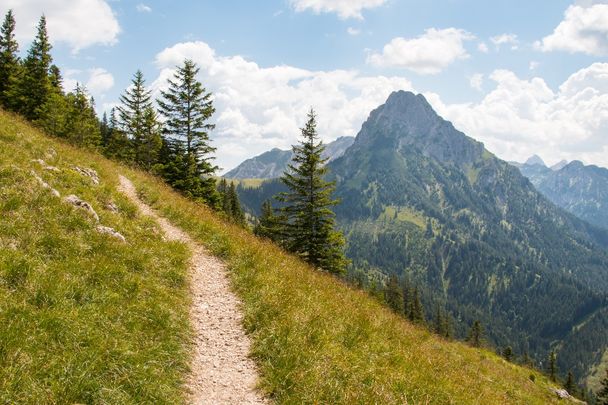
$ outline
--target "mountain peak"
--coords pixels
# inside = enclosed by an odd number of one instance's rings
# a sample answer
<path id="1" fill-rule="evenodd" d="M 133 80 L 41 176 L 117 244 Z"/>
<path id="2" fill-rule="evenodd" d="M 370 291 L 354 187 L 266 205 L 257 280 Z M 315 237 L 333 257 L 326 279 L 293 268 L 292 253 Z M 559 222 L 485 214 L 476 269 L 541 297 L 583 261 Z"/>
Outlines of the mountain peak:
<path id="1" fill-rule="evenodd" d="M 535 154 L 526 160 L 525 164 L 528 165 L 540 165 L 546 167 L 546 165 L 543 160 L 539 156 Z"/>
<path id="2" fill-rule="evenodd" d="M 562 160 L 549 168 L 554 171 L 558 171 L 560 170 L 567 165 L 568 165 L 569 162 L 566 160 Z"/>

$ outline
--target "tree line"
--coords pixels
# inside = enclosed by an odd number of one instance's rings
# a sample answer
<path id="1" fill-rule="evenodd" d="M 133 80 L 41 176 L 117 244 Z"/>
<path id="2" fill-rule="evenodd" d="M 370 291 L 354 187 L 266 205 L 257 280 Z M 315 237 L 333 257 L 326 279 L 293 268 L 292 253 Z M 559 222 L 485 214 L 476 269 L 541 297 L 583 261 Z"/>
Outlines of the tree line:
<path id="1" fill-rule="evenodd" d="M 143 73 L 137 70 L 130 85 L 120 97 L 120 105 L 99 119 L 95 110 L 95 101 L 80 83 L 70 92 L 64 92 L 61 71 L 53 62 L 45 16 L 40 17 L 35 37 L 24 59 L 20 58 L 18 44 L 15 38 L 16 21 L 11 9 L 5 16 L 0 32 L 0 104 L 4 109 L 18 113 L 46 132 L 80 146 L 98 150 L 107 156 L 139 167 L 160 176 L 171 186 L 190 198 L 201 201 L 241 225 L 245 225 L 245 218 L 233 185 L 222 182 L 217 187 L 215 175 L 218 167 L 213 164 L 215 148 L 211 145 L 209 134 L 214 127 L 209 121 L 215 111 L 211 95 L 196 78 L 200 70 L 192 60 L 186 60 L 179 66 L 156 102 L 152 98 L 152 91 L 146 87 Z"/>

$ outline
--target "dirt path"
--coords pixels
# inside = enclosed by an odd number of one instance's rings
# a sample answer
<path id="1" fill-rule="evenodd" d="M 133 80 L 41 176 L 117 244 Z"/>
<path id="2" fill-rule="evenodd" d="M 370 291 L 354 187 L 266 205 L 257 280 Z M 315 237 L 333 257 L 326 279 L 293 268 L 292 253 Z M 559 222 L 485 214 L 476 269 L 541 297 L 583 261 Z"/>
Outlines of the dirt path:
<path id="1" fill-rule="evenodd" d="M 159 215 L 139 199 L 134 186 L 127 178 L 120 176 L 120 190 L 134 202 L 143 214 L 152 217 L 158 222 L 168 239 L 184 242 L 190 247 L 192 254 L 190 266 L 192 303 L 190 313 L 191 323 L 195 333 L 193 358 L 191 364 L 191 371 L 187 381 L 190 402 L 196 404 L 264 404 L 268 402 L 254 389 L 257 379 L 257 370 L 252 360 L 248 358 L 250 343 L 242 327 L 242 315 L 239 309 L 239 302 L 230 289 L 225 267 L 222 262 L 207 253 L 184 232 Z"/>

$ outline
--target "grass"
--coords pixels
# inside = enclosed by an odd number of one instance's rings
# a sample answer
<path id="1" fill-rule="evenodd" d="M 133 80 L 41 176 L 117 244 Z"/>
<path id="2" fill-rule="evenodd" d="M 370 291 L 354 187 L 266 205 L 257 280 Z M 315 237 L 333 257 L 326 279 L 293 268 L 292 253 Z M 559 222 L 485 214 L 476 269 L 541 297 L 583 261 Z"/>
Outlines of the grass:
<path id="1" fill-rule="evenodd" d="M 543 404 L 558 402 L 546 377 L 534 371 L 508 363 L 491 352 L 440 339 L 424 329 L 408 323 L 365 294 L 328 275 L 320 273 L 266 241 L 259 240 L 246 231 L 225 222 L 204 207 L 180 197 L 155 178 L 45 137 L 14 117 L 0 112 L 0 325 L 0 403 L 181 403 L 184 399 L 182 384 L 187 369 L 189 330 L 187 319 L 188 300 L 185 273 L 186 252 L 182 245 L 162 241 L 154 224 L 136 214 L 133 207 L 116 190 L 118 173 L 126 174 L 136 185 L 143 198 L 227 263 L 234 290 L 242 300 L 245 326 L 253 341 L 252 354 L 261 371 L 260 388 L 278 403 L 412 404 L 416 403 Z M 90 202 L 100 215 L 102 224 L 118 229 L 128 239 L 128 245 L 95 233 L 92 219 L 58 201 L 38 185 L 28 172 L 33 168 L 64 195 L 73 193 Z M 73 164 L 92 167 L 100 173 L 101 186 L 91 186 L 88 180 L 68 169 Z M 63 170 L 59 173 L 41 171 L 31 160 L 41 158 Z M 102 208 L 111 199 L 120 206 L 120 214 L 110 213 Z M 51 146 L 58 153 L 56 158 L 45 158 Z"/>
<path id="2" fill-rule="evenodd" d="M 43 403 L 176 403 L 183 398 L 183 379 L 187 369 L 189 332 L 186 269 L 188 253 L 183 245 L 163 241 L 154 223 L 137 215 L 134 207 L 117 190 L 117 166 L 93 154 L 84 152 L 44 137 L 14 116 L 0 112 L 0 326 L 0 403 L 38 404 Z M 74 194 L 92 204 L 103 224 L 119 230 L 127 239 L 127 244 L 96 232 L 94 220 L 83 212 L 73 208 L 40 186 L 31 174 L 32 169 L 63 196 Z M 96 186 L 87 178 L 70 169 L 74 165 L 94 168 L 99 173 L 100 185 Z M 42 159 L 61 170 L 57 172 L 45 170 L 31 159 Z M 103 208 L 110 200 L 119 207 L 119 214 Z"/>

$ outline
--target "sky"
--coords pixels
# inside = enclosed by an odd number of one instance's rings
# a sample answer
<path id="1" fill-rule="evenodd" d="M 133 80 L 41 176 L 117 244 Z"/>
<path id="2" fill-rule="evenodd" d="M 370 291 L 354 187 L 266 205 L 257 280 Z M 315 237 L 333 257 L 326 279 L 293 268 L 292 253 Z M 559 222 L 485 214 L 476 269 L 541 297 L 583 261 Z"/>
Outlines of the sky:
<path id="1" fill-rule="evenodd" d="M 148 86 L 157 97 L 178 65 L 186 58 L 194 60 L 200 68 L 199 80 L 214 96 L 215 113 L 211 120 L 216 126 L 211 135 L 221 173 L 232 168 L 245 159 L 276 147 L 286 149 L 296 142 L 310 107 L 318 113 L 318 131 L 325 143 L 345 135 L 355 136 L 371 110 L 382 104 L 393 90 L 408 90 L 423 94 L 441 116 L 453 122 L 456 128 L 485 144 L 486 148 L 504 160 L 524 161 L 534 153 L 551 165 L 563 159 L 608 166 L 608 0 L 258 0 L 193 1 L 175 0 L 0 0 L 0 13 L 13 9 L 17 23 L 17 37 L 23 54 L 27 51 L 40 15 L 46 14 L 54 61 L 63 71 L 65 89 L 70 90 L 78 83 L 84 84 L 95 99 L 99 113 L 115 106 L 137 70 L 142 70 Z"/>

